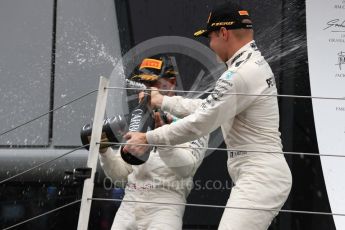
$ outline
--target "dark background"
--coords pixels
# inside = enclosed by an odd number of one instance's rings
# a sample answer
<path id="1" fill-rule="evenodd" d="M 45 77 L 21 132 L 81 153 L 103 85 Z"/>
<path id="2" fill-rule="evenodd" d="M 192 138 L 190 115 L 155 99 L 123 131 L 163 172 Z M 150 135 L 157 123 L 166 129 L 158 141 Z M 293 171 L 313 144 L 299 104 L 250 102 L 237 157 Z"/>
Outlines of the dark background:
<path id="1" fill-rule="evenodd" d="M 256 0 L 243 3 L 250 11 L 254 22 L 255 39 L 260 49 L 270 64 L 276 77 L 279 94 L 310 95 L 306 37 L 305 0 L 284 0 L 262 1 Z M 123 55 L 134 46 L 148 39 L 163 36 L 180 36 L 193 39 L 193 33 L 204 25 L 212 5 L 225 1 L 203 0 L 188 1 L 184 0 L 115 0 L 116 9 L 107 10 L 116 10 L 121 51 Z M 5 227 L 81 198 L 82 186 L 69 184 L 60 177 L 53 179 L 54 174 L 62 175 L 65 167 L 51 166 L 53 172 L 47 170 L 35 171 L 33 178 L 20 177 L 15 180 L 0 185 L 0 228 Z M 283 209 L 330 212 L 320 161 L 318 157 L 295 155 L 286 155 L 293 177 L 293 186 L 290 196 Z M 66 9 L 67 1 L 55 1 L 51 5 L 52 26 L 47 36 L 52 39 L 51 56 L 48 61 L 51 72 L 47 71 L 46 85 L 50 83 L 50 90 L 55 79 L 55 99 L 59 96 L 56 92 L 64 92 L 65 88 L 72 91 L 95 88 L 97 80 L 74 70 L 79 68 L 84 73 L 91 73 L 81 65 L 74 65 L 72 73 L 64 70 L 65 53 L 58 50 L 64 49 L 65 42 L 54 36 L 69 30 L 65 22 L 68 14 Z M 305 152 L 318 153 L 311 100 L 305 99 L 279 98 L 281 121 L 281 129 L 284 151 L 291 152 Z M 79 141 L 71 140 L 68 135 L 70 126 L 80 127 L 79 123 L 85 123 L 91 116 L 94 107 L 85 102 L 82 106 L 69 108 L 65 114 L 54 113 L 54 120 L 48 119 L 42 125 L 49 127 L 49 132 L 44 131 L 45 138 L 41 138 L 38 146 L 25 144 L 17 138 L 16 146 L 10 146 L 3 140 L 3 149 L 34 148 L 40 147 L 57 149 L 61 151 L 79 145 Z M 331 230 L 335 229 L 332 217 L 316 215 L 280 213 L 271 225 L 270 230 Z M 16 229 L 76 229 L 79 211 L 79 203 L 20 226 Z M 225 164 L 227 157 L 225 152 L 216 151 L 205 159 L 194 177 L 195 181 L 205 183 L 209 180 L 220 180 L 223 184 L 231 182 Z M 184 229 L 216 229 L 222 214 L 222 209 L 187 207 L 184 218 Z M 89 229 L 109 229 L 119 203 L 94 201 L 92 208 Z M 230 192 L 229 189 L 200 190 L 194 189 L 188 199 L 189 203 L 217 205 L 225 205 Z M 182 77 L 183 85 L 187 89 L 202 66 L 186 56 L 175 54 L 181 76 L 192 76 L 186 79 Z M 104 190 L 101 179 L 96 185 L 94 197 L 121 198 L 123 194 L 118 189 Z M 91 18 L 85 18 L 95 23 L 90 25 L 93 29 L 102 25 L 103 16 L 100 12 L 100 23 L 96 23 L 92 15 L 96 7 L 97 3 L 87 6 L 80 4 L 74 4 L 74 9 L 87 9 Z M 70 169 L 85 162 L 85 156 L 60 162 Z M 79 125 L 65 123 L 64 115 L 72 121 L 78 120 Z M 106 65 L 103 70 L 105 75 L 111 71 L 111 66 Z M 10 173 L 2 172 L 1 179 L 13 174 L 10 169 Z M 54 98 L 54 92 L 47 90 L 44 94 Z M 202 38 L 197 40 L 207 46 L 207 39 Z M 72 111 L 77 111 L 75 116 L 65 115 Z M 21 159 L 35 164 L 34 159 Z M 75 21 L 67 21 L 74 29 Z M 95 65 L 87 67 L 95 72 Z M 68 86 L 68 79 L 72 79 L 72 86 Z M 112 18 L 105 20 L 110 26 Z M 2 80 L 7 77 L 0 72 Z M 9 163 L 7 158 L 2 164 Z M 77 117 L 82 115 L 82 121 Z M 219 148 L 225 148 L 223 143 Z M 41 18 L 48 18 L 45 14 Z M 107 43 L 110 47 L 114 43 Z M 57 103 L 65 101 L 61 99 Z M 71 95 L 67 93 L 67 98 Z M 47 104 L 51 104 L 48 99 Z"/>

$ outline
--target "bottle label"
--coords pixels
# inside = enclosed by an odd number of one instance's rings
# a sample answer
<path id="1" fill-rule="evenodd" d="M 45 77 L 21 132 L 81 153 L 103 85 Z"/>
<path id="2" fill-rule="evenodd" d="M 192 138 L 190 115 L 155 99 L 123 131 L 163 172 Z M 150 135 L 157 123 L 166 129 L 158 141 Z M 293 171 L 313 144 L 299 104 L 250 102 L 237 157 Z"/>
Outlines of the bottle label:
<path id="1" fill-rule="evenodd" d="M 141 123 L 143 116 L 143 110 L 141 109 L 135 109 L 132 113 L 132 115 L 129 127 L 129 131 L 133 131 L 133 132 L 141 130 L 140 129 Z"/>

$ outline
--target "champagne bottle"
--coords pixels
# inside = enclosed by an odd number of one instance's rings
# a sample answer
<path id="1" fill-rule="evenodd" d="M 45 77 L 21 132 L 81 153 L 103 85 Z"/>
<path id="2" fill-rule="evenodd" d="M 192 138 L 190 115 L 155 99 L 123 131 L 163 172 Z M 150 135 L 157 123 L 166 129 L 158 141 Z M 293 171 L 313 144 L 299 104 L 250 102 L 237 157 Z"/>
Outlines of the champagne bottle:
<path id="1" fill-rule="evenodd" d="M 153 129 L 154 127 L 154 120 L 151 108 L 149 107 L 150 95 L 145 93 L 145 95 L 143 99 L 136 108 L 134 108 L 129 117 L 130 121 L 128 130 L 132 132 L 146 132 Z M 149 148 L 146 153 L 139 157 L 134 157 L 131 153 L 127 153 L 123 152 L 123 145 L 121 148 L 121 155 L 124 161 L 125 161 L 130 164 L 135 165 L 139 165 L 144 163 L 148 160 L 152 147 Z"/>
<path id="2" fill-rule="evenodd" d="M 115 115 L 114 117 L 108 118 L 103 121 L 103 124 L 101 138 L 101 142 L 114 142 L 118 143 L 126 132 L 127 130 L 127 122 L 125 117 L 121 115 Z M 92 129 L 92 123 L 83 126 L 80 133 L 82 144 L 85 145 L 89 144 L 91 139 Z M 105 148 L 110 146 L 113 144 L 103 144 L 99 147 L 101 148 Z M 84 148 L 89 149 L 89 145 Z"/>
<path id="3" fill-rule="evenodd" d="M 128 122 L 127 115 L 126 117 L 121 115 L 115 115 L 114 117 L 108 118 L 103 121 L 103 125 L 101 137 L 101 142 L 115 142 L 119 143 L 120 141 L 124 141 L 123 136 L 128 130 L 127 124 Z M 87 124 L 82 127 L 80 135 L 81 139 L 83 145 L 88 145 L 84 147 L 88 150 L 89 150 L 89 148 L 88 144 L 90 143 L 92 131 L 92 123 L 88 124 Z M 126 79 L 126 86 L 132 88 L 138 89 L 138 92 L 146 89 L 147 88 L 144 84 Z M 102 144 L 101 148 L 105 148 L 111 145 L 108 145 Z M 133 129 L 134 130 L 136 130 L 134 124 Z"/>

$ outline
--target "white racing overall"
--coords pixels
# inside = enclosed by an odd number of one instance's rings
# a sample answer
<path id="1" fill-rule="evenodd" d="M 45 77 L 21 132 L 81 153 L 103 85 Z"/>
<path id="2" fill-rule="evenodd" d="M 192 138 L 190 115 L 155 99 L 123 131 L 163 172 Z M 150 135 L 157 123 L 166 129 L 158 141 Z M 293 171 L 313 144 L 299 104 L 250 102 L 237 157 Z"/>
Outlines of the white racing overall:
<path id="1" fill-rule="evenodd" d="M 209 133 L 220 126 L 228 149 L 234 149 L 234 151 L 228 151 L 228 160 L 227 165 L 230 176 L 235 184 L 228 199 L 227 206 L 245 208 L 243 209 L 226 208 L 220 221 L 219 229 L 238 230 L 266 230 L 273 219 L 278 213 L 277 211 L 251 210 L 249 209 L 281 209 L 289 194 L 292 182 L 290 170 L 283 155 L 279 129 L 279 113 L 276 95 L 277 91 L 273 74 L 268 64 L 257 48 L 253 40 L 237 51 L 227 63 L 228 68 L 217 81 L 214 91 L 205 100 L 195 99 L 185 99 L 179 96 L 171 97 L 164 96 L 162 110 L 183 118 L 172 124 L 147 132 L 146 136 L 149 144 L 177 144 L 191 140 Z M 199 106 L 194 112 L 190 113 L 189 106 Z"/>
<path id="2" fill-rule="evenodd" d="M 155 151 L 151 151 L 149 159 L 144 164 L 137 166 L 127 164 L 121 157 L 119 151 L 113 151 L 110 147 L 104 154 L 100 154 L 100 161 L 106 175 L 111 178 L 114 184 L 118 184 L 123 182 L 127 182 L 125 193 L 124 200 L 135 201 L 172 203 L 185 203 L 188 195 L 193 186 L 193 177 L 197 169 L 203 160 L 206 150 L 202 148 L 207 148 L 208 137 L 203 137 L 194 141 L 179 145 L 189 148 L 159 148 Z M 117 212 L 112 226 L 112 230 L 151 229 L 156 229 L 175 230 L 182 229 L 182 220 L 185 207 L 182 205 L 175 205 L 128 202 L 122 201 L 120 208 Z M 195 149 L 195 147 L 202 147 L 201 149 Z"/>

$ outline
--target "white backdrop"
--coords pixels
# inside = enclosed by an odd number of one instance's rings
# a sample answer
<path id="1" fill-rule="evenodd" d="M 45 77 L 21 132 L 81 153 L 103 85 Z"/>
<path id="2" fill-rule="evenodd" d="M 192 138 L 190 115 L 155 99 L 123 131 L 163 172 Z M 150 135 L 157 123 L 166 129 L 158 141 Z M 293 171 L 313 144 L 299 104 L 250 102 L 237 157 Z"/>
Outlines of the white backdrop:
<path id="1" fill-rule="evenodd" d="M 308 54 L 311 91 L 312 96 L 337 97 L 345 97 L 345 0 L 306 0 L 307 30 Z M 345 155 L 345 100 L 327 100 L 313 99 L 313 107 L 316 131 L 319 150 L 321 154 L 328 154 Z M 332 212 L 337 213 L 345 213 L 345 158 L 333 157 L 321 157 L 321 161 L 329 200 Z M 339 230 L 345 229 L 345 217 L 340 217 L 334 216 L 335 226 Z"/>

